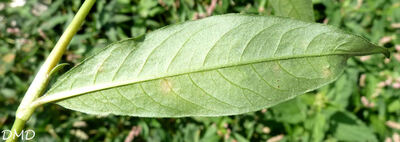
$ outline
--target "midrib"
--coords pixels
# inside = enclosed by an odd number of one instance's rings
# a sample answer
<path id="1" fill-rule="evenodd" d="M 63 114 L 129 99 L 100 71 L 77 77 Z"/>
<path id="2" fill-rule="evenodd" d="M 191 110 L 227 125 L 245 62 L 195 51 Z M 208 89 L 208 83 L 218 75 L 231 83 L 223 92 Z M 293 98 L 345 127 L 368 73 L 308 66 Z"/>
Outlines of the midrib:
<path id="1" fill-rule="evenodd" d="M 330 56 L 343 56 L 347 57 L 354 56 L 360 56 L 372 54 L 383 53 L 379 51 L 374 51 L 372 52 L 361 52 L 353 53 L 349 52 L 345 53 L 338 53 L 320 54 L 300 55 L 294 56 L 290 56 L 274 58 L 270 58 L 259 60 L 254 60 L 245 62 L 241 62 L 238 64 L 228 64 L 224 66 L 219 66 L 202 69 L 196 70 L 189 72 L 180 73 L 161 76 L 155 77 L 150 77 L 139 80 L 132 80 L 120 82 L 97 84 L 92 86 L 88 86 L 61 92 L 56 93 L 52 94 L 46 94 L 34 102 L 33 105 L 39 105 L 51 102 L 60 101 L 67 98 L 76 97 L 85 94 L 103 90 L 110 89 L 118 87 L 151 81 L 166 78 L 179 76 L 189 74 L 204 72 L 233 67 L 243 66 L 253 64 L 283 60 L 297 59 L 306 58 L 323 57 Z"/>

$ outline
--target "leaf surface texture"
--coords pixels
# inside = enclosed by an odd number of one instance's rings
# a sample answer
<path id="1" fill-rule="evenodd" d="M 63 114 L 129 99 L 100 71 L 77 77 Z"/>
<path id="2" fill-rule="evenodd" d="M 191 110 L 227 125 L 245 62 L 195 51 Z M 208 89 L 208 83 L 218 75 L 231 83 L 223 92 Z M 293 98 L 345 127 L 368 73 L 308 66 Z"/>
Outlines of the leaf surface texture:
<path id="1" fill-rule="evenodd" d="M 386 53 L 386 49 L 373 45 L 361 37 L 349 34 L 340 30 L 335 27 L 283 18 L 234 14 L 215 16 L 196 21 L 192 21 L 166 27 L 152 32 L 142 37 L 125 40 L 112 44 L 96 55 L 88 58 L 62 76 L 39 101 L 55 101 L 63 107 L 92 114 L 111 114 L 150 117 L 216 116 L 238 114 L 262 109 L 282 102 L 301 94 L 314 90 L 335 80 L 344 70 L 346 61 L 350 56 Z"/>

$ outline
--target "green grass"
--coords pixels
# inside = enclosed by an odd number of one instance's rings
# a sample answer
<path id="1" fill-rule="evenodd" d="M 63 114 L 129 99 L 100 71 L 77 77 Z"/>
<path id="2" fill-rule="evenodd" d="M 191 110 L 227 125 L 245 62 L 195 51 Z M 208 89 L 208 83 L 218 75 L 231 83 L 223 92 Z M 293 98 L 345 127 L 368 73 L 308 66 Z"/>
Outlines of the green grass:
<path id="1" fill-rule="evenodd" d="M 393 54 L 391 59 L 386 59 L 381 55 L 351 59 L 348 63 L 349 67 L 341 78 L 335 82 L 316 91 L 303 95 L 287 102 L 262 111 L 235 116 L 208 118 L 204 117 L 182 118 L 142 118 L 122 116 L 94 116 L 68 110 L 54 104 L 39 107 L 28 123 L 26 129 L 34 129 L 36 133 L 35 141 L 81 141 L 85 140 L 94 141 L 124 141 L 133 127 L 141 132 L 133 140 L 138 141 L 264 141 L 276 136 L 283 135 L 283 141 L 381 141 L 399 134 L 400 130 L 388 126 L 387 121 L 400 123 L 400 86 L 396 89 L 396 85 L 400 84 L 400 52 L 393 47 L 400 44 L 400 2 L 396 0 L 365 0 L 360 4 L 355 0 L 314 0 L 314 7 L 317 21 L 340 27 L 350 32 L 355 33 L 383 46 L 390 48 Z M 27 0 L 26 4 L 22 7 L 11 8 L 6 5 L 1 9 L 5 2 L 0 2 L 0 130 L 10 129 L 13 121 L 16 109 L 35 73 L 80 6 L 81 1 L 45 0 Z M 208 16 L 207 10 L 212 0 L 197 1 L 191 0 L 114 0 L 110 1 L 98 0 L 88 17 L 83 27 L 74 38 L 61 62 L 70 64 L 62 72 L 66 71 L 88 56 L 112 42 L 140 35 L 167 25 Z M 211 15 L 215 15 L 227 13 L 248 13 L 264 15 L 271 15 L 273 11 L 266 0 L 253 1 L 241 0 L 218 0 L 216 6 Z"/>

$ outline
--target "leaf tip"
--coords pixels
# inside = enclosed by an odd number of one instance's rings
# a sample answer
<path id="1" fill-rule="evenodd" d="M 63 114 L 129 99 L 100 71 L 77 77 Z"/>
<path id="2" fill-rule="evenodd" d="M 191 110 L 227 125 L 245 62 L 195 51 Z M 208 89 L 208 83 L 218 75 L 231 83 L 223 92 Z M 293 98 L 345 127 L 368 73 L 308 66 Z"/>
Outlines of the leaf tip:
<path id="1" fill-rule="evenodd" d="M 390 58 L 390 53 L 389 49 L 381 46 L 375 46 L 380 49 L 380 51 L 386 58 Z"/>
<path id="2" fill-rule="evenodd" d="M 383 52 L 383 54 L 384 54 L 386 58 L 390 58 L 390 51 L 389 50 L 385 48 Z"/>

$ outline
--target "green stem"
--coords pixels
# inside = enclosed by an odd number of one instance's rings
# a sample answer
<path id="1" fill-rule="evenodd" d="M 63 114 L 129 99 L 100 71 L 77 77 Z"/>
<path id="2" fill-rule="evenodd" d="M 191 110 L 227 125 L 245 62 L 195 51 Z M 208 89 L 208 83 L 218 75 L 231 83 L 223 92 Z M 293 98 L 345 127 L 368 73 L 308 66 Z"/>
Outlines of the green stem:
<path id="1" fill-rule="evenodd" d="M 67 28 L 58 41 L 48 57 L 36 75 L 34 79 L 23 98 L 21 103 L 16 113 L 16 118 L 12 128 L 11 137 L 7 142 L 12 142 L 17 141 L 17 136 L 14 140 L 13 136 L 15 131 L 18 135 L 22 130 L 26 121 L 30 118 L 34 111 L 37 106 L 32 107 L 31 103 L 36 100 L 39 96 L 43 94 L 43 92 L 47 86 L 48 82 L 50 78 L 50 73 L 53 69 L 58 63 L 65 51 L 72 38 L 80 28 L 91 8 L 94 4 L 96 0 L 86 0 L 81 7 Z"/>

